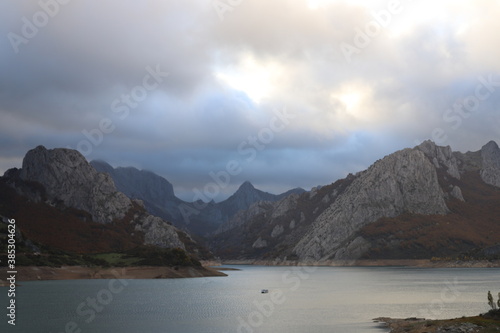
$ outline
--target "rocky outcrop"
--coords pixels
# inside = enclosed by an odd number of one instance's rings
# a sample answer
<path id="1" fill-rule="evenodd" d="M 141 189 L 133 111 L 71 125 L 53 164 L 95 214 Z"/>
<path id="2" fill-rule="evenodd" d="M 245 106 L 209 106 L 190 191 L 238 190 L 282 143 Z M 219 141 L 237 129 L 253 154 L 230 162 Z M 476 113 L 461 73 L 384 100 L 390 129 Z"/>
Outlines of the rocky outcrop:
<path id="1" fill-rule="evenodd" d="M 267 241 L 262 239 L 260 236 L 253 244 L 252 247 L 256 249 L 259 249 L 267 247 Z"/>
<path id="2" fill-rule="evenodd" d="M 285 230 L 283 226 L 279 224 L 273 228 L 273 229 L 271 233 L 271 237 L 274 238 L 275 238 L 281 235 L 284 231 Z"/>
<path id="3" fill-rule="evenodd" d="M 435 165 L 434 166 L 420 149 L 406 149 L 390 155 L 372 165 L 369 169 L 359 174 L 345 192 L 314 221 L 309 232 L 305 235 L 295 247 L 294 251 L 301 259 L 312 258 L 316 260 L 334 257 L 338 249 L 342 247 L 347 239 L 363 226 L 382 217 L 392 217 L 407 212 L 419 214 L 445 214 L 449 211 L 444 200 L 444 194 L 439 185 Z"/>
<path id="4" fill-rule="evenodd" d="M 457 179 L 460 179 L 460 174 L 456 158 L 453 153 L 450 146 L 442 147 L 444 146 L 437 146 L 433 141 L 427 140 L 415 148 L 425 153 L 425 154 L 430 160 L 437 169 L 442 168 L 451 176 Z"/>
<path id="5" fill-rule="evenodd" d="M 494 141 L 491 141 L 482 147 L 481 151 L 482 165 L 480 173 L 481 177 L 485 183 L 496 186 L 496 187 L 500 187 L 500 150 L 498 146 Z"/>
<path id="6" fill-rule="evenodd" d="M 150 215 L 145 215 L 135 221 L 136 223 L 135 230 L 140 231 L 144 233 L 144 243 L 148 245 L 152 245 L 164 248 L 174 247 L 179 248 L 185 250 L 185 246 L 179 238 L 177 231 L 177 229 L 158 217 Z"/>
<path id="7" fill-rule="evenodd" d="M 131 206 L 131 200 L 122 193 L 117 191 L 112 179 L 109 175 L 97 172 L 78 151 L 67 149 L 47 149 L 41 145 L 26 153 L 20 173 L 20 179 L 40 183 L 45 189 L 48 199 L 52 201 L 61 201 L 65 206 L 83 210 L 90 213 L 95 222 L 108 223 L 116 219 L 121 219 Z"/>
<path id="8" fill-rule="evenodd" d="M 453 186 L 453 187 L 450 193 L 451 196 L 463 202 L 464 201 L 465 201 L 464 197 L 463 197 L 461 189 L 457 186 Z"/>

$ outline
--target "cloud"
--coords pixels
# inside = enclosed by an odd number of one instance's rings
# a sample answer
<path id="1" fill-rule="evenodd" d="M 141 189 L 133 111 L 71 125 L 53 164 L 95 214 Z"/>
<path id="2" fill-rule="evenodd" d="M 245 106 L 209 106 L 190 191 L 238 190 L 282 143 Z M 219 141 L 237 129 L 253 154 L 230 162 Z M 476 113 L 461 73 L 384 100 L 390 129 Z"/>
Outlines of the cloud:
<path id="1" fill-rule="evenodd" d="M 306 0 L 302 1 L 243 1 L 224 13 L 222 20 L 210 1 L 92 1 L 68 1 L 24 43 L 17 45 L 18 53 L 9 39 L 12 33 L 22 36 L 27 21 L 33 23 L 44 9 L 38 2 L 2 2 L 0 8 L 0 82 L 0 169 L 17 166 L 25 152 L 40 143 L 50 147 L 70 147 L 84 149 L 88 159 L 101 158 L 115 165 L 131 165 L 155 171 L 169 179 L 184 197 L 210 180 L 208 172 L 222 170 L 229 160 L 246 160 L 237 147 L 269 129 L 277 110 L 286 110 L 294 118 L 273 136 L 219 197 L 228 196 L 243 180 L 249 180 L 266 190 L 276 192 L 298 186 L 306 188 L 331 182 L 351 172 L 359 171 L 390 152 L 432 137 L 436 129 L 447 135 L 443 143 L 457 150 L 476 150 L 489 140 L 498 140 L 499 117 L 496 109 L 500 96 L 499 42 L 496 36 L 500 4 L 489 1 L 401 1 L 397 10 L 389 16 L 389 1 Z M 473 112 L 449 112 L 457 104 L 468 100 L 482 80 L 490 80 L 493 91 Z M 152 68 L 168 74 L 142 97 L 138 94 Z M 340 47 L 346 43 L 356 48 L 349 61 Z M 117 112 L 116 100 L 128 109 Z"/>

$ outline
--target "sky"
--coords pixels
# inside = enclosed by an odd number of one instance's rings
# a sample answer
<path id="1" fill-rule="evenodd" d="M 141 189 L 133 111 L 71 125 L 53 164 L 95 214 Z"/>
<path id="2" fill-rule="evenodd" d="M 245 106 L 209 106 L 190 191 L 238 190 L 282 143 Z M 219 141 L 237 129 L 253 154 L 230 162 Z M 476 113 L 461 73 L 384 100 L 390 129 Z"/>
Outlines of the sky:
<path id="1" fill-rule="evenodd" d="M 155 172 L 171 182 L 177 196 L 192 202 L 197 192 L 217 201 L 226 198 L 247 180 L 262 190 L 277 194 L 298 186 L 308 190 L 365 169 L 378 159 L 397 150 L 414 146 L 427 139 L 459 151 L 477 151 L 490 140 L 500 141 L 500 61 L 500 0 L 399 1 L 281 0 L 51 0 L 29 1 L 4 0 L 0 5 L 0 174 L 11 167 L 20 167 L 27 151 L 39 145 L 77 149 L 90 161 L 100 158 L 114 166 L 131 166 Z"/>

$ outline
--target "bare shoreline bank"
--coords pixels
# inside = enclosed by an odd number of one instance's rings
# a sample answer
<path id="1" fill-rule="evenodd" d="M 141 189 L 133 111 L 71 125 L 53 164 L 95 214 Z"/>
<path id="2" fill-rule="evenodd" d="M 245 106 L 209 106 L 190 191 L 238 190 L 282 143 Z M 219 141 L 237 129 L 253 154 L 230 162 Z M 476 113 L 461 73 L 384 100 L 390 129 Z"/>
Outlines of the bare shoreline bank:
<path id="1" fill-rule="evenodd" d="M 287 260 L 235 260 L 209 261 L 203 262 L 203 267 L 168 267 L 146 266 L 120 267 L 105 268 L 99 267 L 67 266 L 57 267 L 35 266 L 23 266 L 17 267 L 16 281 L 90 279 L 102 279 L 123 278 L 134 279 L 185 278 L 219 276 L 228 276 L 220 271 L 228 269 L 216 267 L 223 265 L 250 265 L 273 266 L 314 266 L 337 267 L 404 267 L 427 268 L 500 268 L 500 260 L 456 261 L 436 261 L 420 259 L 403 259 L 399 260 L 336 260 L 303 262 Z M 0 267 L 0 286 L 6 286 L 7 267 Z"/>
<path id="2" fill-rule="evenodd" d="M 496 268 L 500 267 L 500 260 L 485 260 L 463 261 L 456 260 L 448 261 L 437 261 L 426 259 L 383 259 L 379 260 L 337 260 L 315 261 L 302 261 L 280 260 L 224 260 L 220 263 L 223 265 L 250 265 L 273 266 L 315 266 L 338 267 L 385 267 L 398 266 L 422 268 Z"/>
<path id="3" fill-rule="evenodd" d="M 210 267 L 168 267 L 146 266 L 120 267 L 105 268 L 99 267 L 67 266 L 57 267 L 35 266 L 20 266 L 16 268 L 16 282 L 26 281 L 57 280 L 86 279 L 112 279 L 116 278 L 131 279 L 157 279 L 180 278 L 210 277 L 213 276 L 228 276 L 226 274 Z M 0 267 L 0 286 L 6 286 L 8 276 L 6 267 Z"/>

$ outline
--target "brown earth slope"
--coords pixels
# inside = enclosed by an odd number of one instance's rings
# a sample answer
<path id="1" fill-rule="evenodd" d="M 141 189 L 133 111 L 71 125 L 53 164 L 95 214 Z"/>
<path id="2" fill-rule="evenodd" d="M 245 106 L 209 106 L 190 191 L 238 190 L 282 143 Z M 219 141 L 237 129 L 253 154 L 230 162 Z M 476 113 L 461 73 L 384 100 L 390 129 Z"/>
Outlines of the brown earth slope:
<path id="1" fill-rule="evenodd" d="M 19 195 L 10 187 L 6 183 L 5 178 L 0 178 L 0 215 L 15 219 L 17 228 L 21 231 L 25 237 L 35 242 L 57 249 L 79 253 L 92 253 L 122 251 L 136 247 L 144 242 L 142 233 L 133 230 L 133 226 L 129 222 L 131 217 L 140 207 L 134 206 L 123 219 L 107 224 L 92 222 L 90 215 L 85 212 L 71 208 L 63 207 L 54 207 L 42 202 L 34 203 Z"/>
<path id="2" fill-rule="evenodd" d="M 500 241 L 499 237 L 500 233 L 500 189 L 484 183 L 481 179 L 478 172 L 468 172 L 458 180 L 440 174 L 440 181 L 443 188 L 456 185 L 461 188 L 465 203 L 453 198 L 446 201 L 451 213 L 446 215 L 424 215 L 406 214 L 392 218 L 383 218 L 362 228 L 358 234 L 372 242 L 372 248 L 365 254 L 364 259 L 377 259 L 381 258 L 392 259 L 408 258 L 414 259 L 438 257 L 443 258 L 454 258 L 468 255 L 481 257 L 481 249 L 497 245 Z"/>

